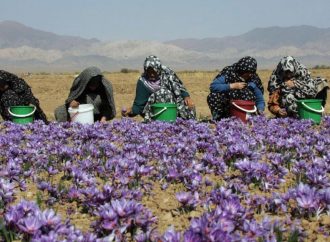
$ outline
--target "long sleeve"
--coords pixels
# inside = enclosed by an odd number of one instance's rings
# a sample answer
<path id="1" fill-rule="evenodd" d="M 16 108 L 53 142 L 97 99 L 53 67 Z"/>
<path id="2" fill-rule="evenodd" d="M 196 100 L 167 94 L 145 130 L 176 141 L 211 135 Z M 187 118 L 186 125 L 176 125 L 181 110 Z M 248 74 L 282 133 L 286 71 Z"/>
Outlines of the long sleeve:
<path id="1" fill-rule="evenodd" d="M 254 93 L 256 98 L 256 105 L 258 110 L 264 111 L 265 109 L 265 102 L 264 97 L 262 92 L 257 86 L 254 82 L 250 82 L 249 81 L 248 86 L 251 90 L 253 90 Z"/>
<path id="2" fill-rule="evenodd" d="M 183 98 L 188 97 L 191 95 L 186 91 L 181 91 L 181 95 Z"/>
<path id="3" fill-rule="evenodd" d="M 147 89 L 141 80 L 138 80 L 136 89 L 136 93 L 132 108 L 132 114 L 135 116 L 140 114 L 141 115 L 146 104 L 151 94 L 152 94 L 150 90 Z"/>
<path id="4" fill-rule="evenodd" d="M 230 89 L 230 85 L 226 83 L 225 82 L 225 76 L 221 75 L 223 76 L 220 76 L 214 79 L 210 86 L 210 91 L 213 92 L 224 92 L 229 90 Z"/>
<path id="5" fill-rule="evenodd" d="M 265 109 L 265 103 L 264 99 L 263 94 L 259 88 L 256 88 L 254 91 L 256 98 L 256 105 L 258 110 L 264 111 Z"/>

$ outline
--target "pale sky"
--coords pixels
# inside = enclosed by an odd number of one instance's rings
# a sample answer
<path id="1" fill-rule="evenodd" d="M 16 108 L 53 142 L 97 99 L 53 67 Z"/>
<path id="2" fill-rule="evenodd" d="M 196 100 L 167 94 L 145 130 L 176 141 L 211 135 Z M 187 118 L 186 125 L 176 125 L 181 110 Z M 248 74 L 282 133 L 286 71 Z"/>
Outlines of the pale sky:
<path id="1" fill-rule="evenodd" d="M 258 27 L 282 26 L 283 27 L 303 25 L 309 25 L 324 28 L 330 27 L 330 0 L 206 0 L 83 0 L 0 0 L 0 21 L 7 20 L 13 20 L 34 28 L 59 34 L 66 35 L 80 36 L 86 38 L 96 38 L 102 40 L 156 40 L 163 41 L 181 38 L 196 38 L 219 37 L 242 34 Z"/>

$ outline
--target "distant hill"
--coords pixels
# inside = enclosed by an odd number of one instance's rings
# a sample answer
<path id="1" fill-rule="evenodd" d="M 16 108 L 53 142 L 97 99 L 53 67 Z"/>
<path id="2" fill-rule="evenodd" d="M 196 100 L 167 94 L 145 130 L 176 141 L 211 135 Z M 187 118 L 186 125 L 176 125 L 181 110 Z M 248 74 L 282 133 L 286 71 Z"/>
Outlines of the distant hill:
<path id="1" fill-rule="evenodd" d="M 102 70 L 115 71 L 125 68 L 142 70 L 142 65 L 145 57 L 152 54 L 160 57 L 164 64 L 169 66 L 175 70 L 210 70 L 219 69 L 236 61 L 243 56 L 250 55 L 257 58 L 259 68 L 273 68 L 282 56 L 291 55 L 296 57 L 307 66 L 324 65 L 330 65 L 330 28 L 318 28 L 309 26 L 279 27 L 258 28 L 238 36 L 230 36 L 222 38 L 188 39 L 180 39 L 163 42 L 155 41 L 141 41 L 131 40 L 102 42 L 96 39 L 86 39 L 79 37 L 59 35 L 52 33 L 34 29 L 16 22 L 4 21 L 0 23 L 0 64 L 2 69 L 22 71 L 78 71 L 88 66 L 94 65 L 99 66 Z"/>
<path id="2" fill-rule="evenodd" d="M 25 46 L 47 50 L 53 49 L 60 50 L 66 50 L 77 47 L 87 46 L 100 41 L 96 39 L 91 39 L 89 40 L 78 37 L 68 36 L 63 36 L 48 32 L 37 30 L 14 21 L 4 21 L 0 23 L 0 48 L 15 48 Z"/>
<path id="3" fill-rule="evenodd" d="M 306 48 L 314 48 L 319 51 L 325 50 L 329 51 L 330 32 L 330 28 L 323 29 L 309 26 L 296 26 L 294 27 L 278 27 L 258 28 L 241 35 L 232 37 L 216 38 L 194 39 L 183 39 L 173 40 L 165 42 L 182 48 L 187 50 L 191 50 L 210 53 L 218 51 L 224 52 L 223 51 L 233 48 L 239 51 L 254 50 L 262 51 L 263 50 L 270 50 L 287 47 Z"/>

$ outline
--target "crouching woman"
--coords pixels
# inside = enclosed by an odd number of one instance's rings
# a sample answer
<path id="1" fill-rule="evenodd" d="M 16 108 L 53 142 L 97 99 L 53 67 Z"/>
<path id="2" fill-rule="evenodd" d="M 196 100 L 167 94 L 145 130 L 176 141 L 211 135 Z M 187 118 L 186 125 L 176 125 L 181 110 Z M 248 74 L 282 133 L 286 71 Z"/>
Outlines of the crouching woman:
<path id="1" fill-rule="evenodd" d="M 268 107 L 269 111 L 277 117 L 298 117 L 297 100 L 302 99 L 322 99 L 322 105 L 325 106 L 327 97 L 328 84 L 326 79 L 318 77 L 316 78 L 312 78 L 307 68 L 290 55 L 282 58 L 273 72 L 269 80 L 268 85 L 269 96 Z"/>
<path id="2" fill-rule="evenodd" d="M 148 56 L 144 63 L 144 72 L 138 80 L 137 83 L 135 100 L 131 108 L 122 111 L 122 115 L 126 117 L 133 117 L 140 114 L 144 119 L 147 122 L 151 120 L 152 114 L 151 105 L 155 103 L 173 103 L 177 105 L 177 113 L 179 118 L 186 119 L 196 119 L 196 114 L 195 107 L 189 94 L 181 81 L 173 70 L 161 64 L 160 60 L 155 56 Z"/>
<path id="3" fill-rule="evenodd" d="M 34 105 L 36 108 L 34 115 L 35 120 L 41 120 L 46 123 L 48 123 L 47 118 L 40 106 L 39 101 L 33 94 L 29 85 L 22 79 L 11 73 L 1 70 L 0 71 L 0 108 L 2 119 L 9 122 L 12 118 L 8 110 L 12 106 L 25 106 Z"/>
<path id="4" fill-rule="evenodd" d="M 55 111 L 55 119 L 60 122 L 70 121 L 70 117 L 68 111 L 69 107 L 73 108 L 77 108 L 81 104 L 92 104 L 94 107 L 93 111 L 94 117 L 94 121 L 98 121 L 103 122 L 110 120 L 114 118 L 116 114 L 112 85 L 109 81 L 105 79 L 100 69 L 96 67 L 89 67 L 82 71 L 74 80 L 67 99 L 66 100 L 64 105 L 58 107 Z"/>
<path id="5" fill-rule="evenodd" d="M 265 103 L 263 95 L 264 90 L 260 79 L 257 73 L 257 61 L 253 58 L 248 56 L 240 59 L 238 62 L 224 68 L 214 79 L 210 86 L 210 93 L 207 98 L 207 102 L 211 112 L 213 120 L 218 121 L 221 119 L 230 117 L 229 109 L 230 109 L 230 100 L 236 100 L 255 101 L 257 109 L 257 114 L 263 114 L 265 107 Z"/>

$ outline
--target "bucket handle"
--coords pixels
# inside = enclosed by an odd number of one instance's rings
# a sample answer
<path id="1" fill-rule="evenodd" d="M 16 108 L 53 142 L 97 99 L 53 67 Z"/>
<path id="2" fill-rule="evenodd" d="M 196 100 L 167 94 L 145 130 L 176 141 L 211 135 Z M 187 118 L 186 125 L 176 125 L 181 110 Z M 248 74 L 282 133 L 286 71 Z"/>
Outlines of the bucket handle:
<path id="1" fill-rule="evenodd" d="M 252 110 L 247 110 L 239 106 L 234 102 L 231 103 L 234 105 L 234 106 L 242 111 L 246 112 L 247 113 L 255 113 L 257 110 L 257 108 L 254 104 L 254 109 Z"/>
<path id="2" fill-rule="evenodd" d="M 15 114 L 10 111 L 10 107 L 9 106 L 8 111 L 11 116 L 21 118 L 25 118 L 29 116 L 33 115 L 36 110 L 36 106 L 34 106 L 34 108 L 32 112 L 28 114 Z"/>
<path id="3" fill-rule="evenodd" d="M 151 114 L 151 117 L 153 117 L 157 116 L 167 110 L 167 107 L 164 107 L 164 108 L 155 114 Z"/>
<path id="4" fill-rule="evenodd" d="M 69 121 L 70 122 L 74 122 L 74 121 L 76 117 L 79 113 L 79 112 L 78 110 L 75 114 L 74 112 L 74 116 L 73 114 Z"/>
<path id="5" fill-rule="evenodd" d="M 324 112 L 324 108 L 325 107 L 321 106 L 321 110 L 317 110 L 310 107 L 303 102 L 301 102 L 304 107 L 314 112 L 319 113 L 323 113 Z"/>

